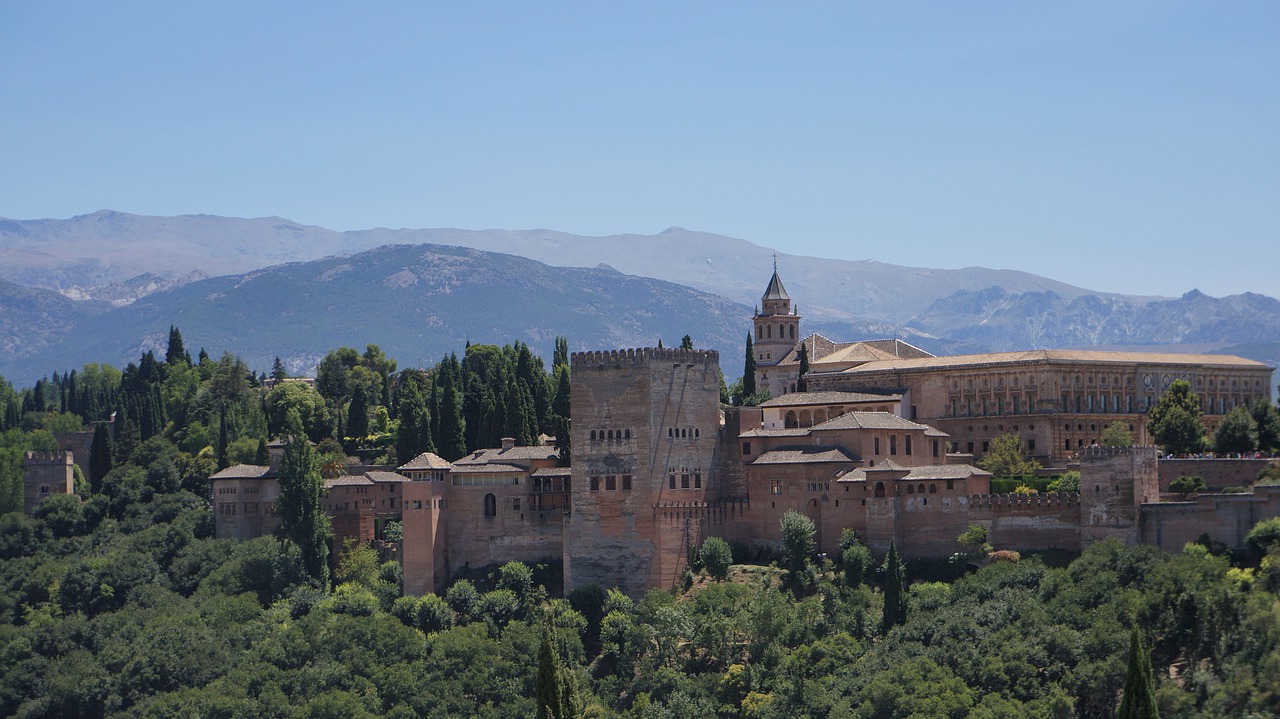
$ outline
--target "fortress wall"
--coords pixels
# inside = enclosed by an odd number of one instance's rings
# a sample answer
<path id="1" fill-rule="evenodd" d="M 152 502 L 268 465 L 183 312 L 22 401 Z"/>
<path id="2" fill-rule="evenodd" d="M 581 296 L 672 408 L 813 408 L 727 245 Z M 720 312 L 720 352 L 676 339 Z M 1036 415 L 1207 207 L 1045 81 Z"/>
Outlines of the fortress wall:
<path id="1" fill-rule="evenodd" d="M 1280 460 L 1264 459 L 1193 459 L 1161 459 L 1159 463 L 1159 486 L 1162 491 L 1169 492 L 1170 483 L 1179 476 L 1200 476 L 1211 491 L 1220 491 L 1227 487 L 1251 487 L 1256 480 L 1258 473 L 1270 464 L 1280 463 Z"/>
<path id="2" fill-rule="evenodd" d="M 1003 494 L 997 495 L 975 495 L 970 498 L 971 515 L 975 522 L 988 527 L 990 543 L 997 549 L 1028 551 L 1053 548 L 1075 551 L 1080 550 L 1080 498 L 1078 493 L 1046 493 L 1030 495 Z"/>
<path id="3" fill-rule="evenodd" d="M 1133 447 L 1117 448 L 1099 447 L 1086 449 L 1080 452 L 1080 514 L 1081 548 L 1108 537 L 1113 537 L 1130 546 L 1138 541 L 1138 505 L 1158 501 L 1158 462 L 1155 447 Z"/>
<path id="4" fill-rule="evenodd" d="M 49 496 L 74 493 L 74 454 L 65 451 L 47 452 L 28 451 L 24 453 L 23 461 L 24 497 L 24 512 L 30 516 L 40 501 Z"/>
<path id="5" fill-rule="evenodd" d="M 1186 543 L 1196 541 L 1203 535 L 1207 535 L 1211 541 L 1224 543 L 1229 548 L 1238 550 L 1246 547 L 1245 537 L 1256 522 L 1280 516 L 1280 486 L 1259 486 L 1253 493 L 1237 494 L 1201 494 L 1192 502 L 1171 502 L 1143 505 L 1139 536 L 1142 543 L 1155 545 L 1166 551 L 1180 551 Z"/>

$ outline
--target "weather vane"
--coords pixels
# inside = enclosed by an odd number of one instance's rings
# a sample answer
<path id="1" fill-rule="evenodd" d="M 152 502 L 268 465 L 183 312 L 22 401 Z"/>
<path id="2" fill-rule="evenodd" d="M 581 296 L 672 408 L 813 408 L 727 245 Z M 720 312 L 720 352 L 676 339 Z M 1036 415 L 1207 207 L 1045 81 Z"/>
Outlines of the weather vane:
<path id="1" fill-rule="evenodd" d="M 773 267 L 775 274 L 777 271 L 777 261 L 778 255 L 776 251 L 776 249 L 773 253 Z"/>

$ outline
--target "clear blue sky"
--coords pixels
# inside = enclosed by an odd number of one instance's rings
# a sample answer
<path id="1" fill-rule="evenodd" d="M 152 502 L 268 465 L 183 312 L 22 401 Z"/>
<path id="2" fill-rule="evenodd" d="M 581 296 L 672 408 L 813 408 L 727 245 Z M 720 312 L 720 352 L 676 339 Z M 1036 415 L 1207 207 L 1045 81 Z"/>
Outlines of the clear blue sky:
<path id="1" fill-rule="evenodd" d="M 1252 291 L 1280 297 L 1280 2 L 863 3 L 545 3 L 27 2 L 0 2 L 0 217 L 66 217 L 105 208 L 142 214 L 278 215 L 339 230 L 378 227 L 549 228 L 583 234 L 654 233 L 673 225 L 735 236 L 785 252 L 933 267 L 983 266 L 1026 270 L 1097 290 L 1172 296 L 1196 287 L 1214 296 Z"/>

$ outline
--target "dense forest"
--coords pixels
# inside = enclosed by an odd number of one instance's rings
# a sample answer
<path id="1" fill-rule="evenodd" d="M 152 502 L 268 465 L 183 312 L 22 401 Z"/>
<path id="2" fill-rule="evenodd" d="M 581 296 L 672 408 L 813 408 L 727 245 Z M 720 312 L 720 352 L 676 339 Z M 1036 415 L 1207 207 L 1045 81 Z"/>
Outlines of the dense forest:
<path id="1" fill-rule="evenodd" d="M 6 504 L 0 525 L 0 716 L 41 717 L 789 717 L 1113 717 L 1132 688 L 1134 657 L 1150 657 L 1152 695 L 1162 717 L 1271 717 L 1280 709 L 1280 519 L 1258 524 L 1245 554 L 1193 543 L 1178 554 L 1102 541 L 1076 557 L 1018 555 L 995 547 L 943 561 L 902 563 L 894 551 L 880 562 L 848 531 L 835 558 L 812 555 L 812 526 L 790 514 L 778 528 L 780 552 L 768 565 L 735 563 L 730 546 L 713 537 L 703 543 L 681 585 L 634 598 L 592 584 L 559 596 L 556 567 L 512 563 L 493 568 L 485 581 L 458 580 L 439 596 L 402 596 L 399 567 L 366 546 L 340 546 L 330 579 L 316 579 L 296 541 L 271 536 L 244 542 L 213 537 L 207 477 L 220 466 L 255 459 L 286 424 L 296 422 L 317 444 L 308 472 L 353 455 L 394 462 L 430 448 L 448 457 L 511 435 L 527 443 L 567 422 L 568 372 L 558 351 L 550 372 L 522 346 L 475 346 L 427 370 L 400 370 L 376 348 L 335 350 L 324 359 L 315 389 L 251 372 L 235 357 L 189 359 L 176 329 L 164 359 L 148 355 L 121 371 L 99 365 L 47 379 L 21 392 L 0 381 L 0 471 Z M 50 497 L 28 518 L 12 483 L 23 449 L 54 448 L 53 432 L 88 428 L 115 411 L 116 440 L 104 435 L 76 495 Z"/>

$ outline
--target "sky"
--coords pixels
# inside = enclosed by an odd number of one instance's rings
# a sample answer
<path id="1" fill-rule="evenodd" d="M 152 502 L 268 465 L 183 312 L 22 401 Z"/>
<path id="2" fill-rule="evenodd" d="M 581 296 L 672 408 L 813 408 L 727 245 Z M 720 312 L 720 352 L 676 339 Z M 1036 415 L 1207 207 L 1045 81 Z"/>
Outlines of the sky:
<path id="1" fill-rule="evenodd" d="M 1098 291 L 1174 297 L 1194 288 L 1216 297 L 1248 291 L 1280 296 L 1280 2 L 837 2 L 561 3 L 67 2 L 7 0 L 0 9 L 0 214 L 15 219 L 64 218 L 104 209 L 151 215 L 272 216 L 342 230 L 378 227 L 545 228 L 586 235 L 651 234 L 675 226 L 733 236 L 786 253 L 939 268 L 978 266 L 1023 270 Z"/>

